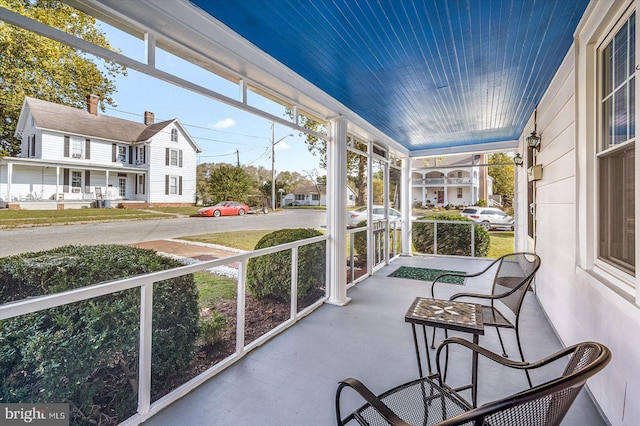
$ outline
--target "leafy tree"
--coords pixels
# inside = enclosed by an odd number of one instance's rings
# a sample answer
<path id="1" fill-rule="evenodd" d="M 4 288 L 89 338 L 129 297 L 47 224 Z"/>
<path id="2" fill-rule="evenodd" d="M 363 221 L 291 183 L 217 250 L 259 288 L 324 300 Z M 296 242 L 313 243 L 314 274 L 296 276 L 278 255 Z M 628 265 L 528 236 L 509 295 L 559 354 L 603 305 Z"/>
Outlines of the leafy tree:
<path id="1" fill-rule="evenodd" d="M 314 187 L 319 199 L 321 198 L 321 194 L 323 189 L 325 188 L 327 183 L 327 179 L 326 175 L 320 175 L 317 169 L 313 169 L 305 172 L 307 176 L 313 187 Z"/>
<path id="2" fill-rule="evenodd" d="M 356 189 L 357 194 L 357 201 L 358 205 L 364 205 L 366 198 L 366 169 L 367 161 L 366 157 L 351 151 L 347 151 L 347 171 L 351 174 L 355 174 L 355 176 L 351 181 L 351 187 Z M 322 169 L 327 169 L 327 141 L 306 133 L 306 142 L 308 150 L 311 154 L 319 157 L 319 164 Z M 325 124 L 303 115 L 299 115 L 299 122 L 302 126 L 312 131 L 320 133 L 326 133 L 327 129 Z M 289 117 L 293 118 L 293 111 L 287 108 L 286 113 Z"/>
<path id="3" fill-rule="evenodd" d="M 493 190 L 494 194 L 502 195 L 503 199 L 506 201 L 512 200 L 514 193 L 514 173 L 513 158 L 505 153 L 494 153 L 489 155 L 488 163 L 493 164 L 505 164 L 507 165 L 495 166 L 489 166 L 488 173 L 493 179 Z"/>
<path id="4" fill-rule="evenodd" d="M 251 186 L 251 181 L 247 173 L 241 168 L 233 166 L 228 164 L 222 163 L 211 169 L 208 180 L 209 188 L 209 193 L 213 202 L 217 202 L 227 200 L 232 200 L 245 201 L 250 190 Z"/>
<path id="5" fill-rule="evenodd" d="M 0 157 L 6 155 L 17 156 L 20 152 L 20 141 L 13 137 L 25 95 L 65 105 L 83 108 L 86 102 L 86 95 L 94 94 L 100 97 L 100 106 L 103 111 L 106 104 L 116 106 L 115 102 L 111 96 L 116 89 L 113 79 L 119 74 L 126 75 L 126 68 L 109 61 L 103 61 L 103 72 L 95 59 L 73 48 L 51 40 L 15 26 L 5 24 L 0 26 L 0 116 L 3 122 L 0 126 Z M 95 19 L 56 0 L 0 0 L 0 6 L 58 29 L 102 47 L 113 50 L 102 31 L 97 27 Z"/>
<path id="6" fill-rule="evenodd" d="M 242 167 L 249 177 L 252 187 L 251 185 L 250 193 L 254 195 L 260 194 L 264 183 L 271 180 L 271 170 L 267 169 L 262 166 L 244 165 Z"/>
<path id="7" fill-rule="evenodd" d="M 278 189 L 278 184 L 281 183 L 284 190 L 288 193 L 298 188 L 309 184 L 307 177 L 300 173 L 295 171 L 294 172 L 284 171 L 278 174 L 276 178 L 277 183 L 276 186 Z"/>

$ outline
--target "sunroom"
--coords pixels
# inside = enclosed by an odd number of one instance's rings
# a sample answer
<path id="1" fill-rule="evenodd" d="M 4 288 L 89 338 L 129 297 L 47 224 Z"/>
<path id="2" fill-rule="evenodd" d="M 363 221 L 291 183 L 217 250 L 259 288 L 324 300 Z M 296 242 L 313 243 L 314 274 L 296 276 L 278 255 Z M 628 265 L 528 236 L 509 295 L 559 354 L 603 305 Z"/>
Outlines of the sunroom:
<path id="1" fill-rule="evenodd" d="M 168 424 L 326 424 L 335 423 L 331 394 L 317 401 L 318 378 L 333 382 L 352 375 L 368 381 L 378 392 L 415 377 L 415 362 L 403 308 L 415 295 L 428 295 L 428 288 L 405 282 L 396 292 L 386 283 L 390 265 L 407 264 L 473 271 L 485 260 L 412 255 L 412 230 L 408 225 L 393 233 L 386 225 L 347 230 L 345 214 L 348 155 L 365 157 L 367 178 L 378 172 L 384 176 L 385 208 L 398 208 L 407 224 L 412 218 L 412 163 L 416 158 L 515 151 L 516 191 L 514 202 L 516 222 L 515 251 L 535 252 L 542 258 L 528 312 L 539 325 L 528 329 L 536 350 L 549 348 L 546 354 L 581 341 L 593 340 L 609 346 L 614 358 L 604 371 L 589 381 L 587 402 L 580 409 L 595 424 L 635 424 L 640 418 L 640 346 L 636 342 L 640 316 L 640 287 L 636 274 L 640 231 L 635 227 L 640 211 L 634 170 L 640 165 L 635 143 L 636 113 L 636 0 L 451 1 L 351 2 L 347 0 L 326 1 L 180 2 L 66 0 L 68 4 L 144 41 L 144 60 L 134 59 L 99 47 L 1 7 L 1 20 L 256 115 L 327 142 L 327 235 L 239 256 L 238 301 L 243 300 L 247 261 L 277 250 L 290 250 L 294 267 L 299 248 L 307 244 L 326 244 L 326 294 L 304 309 L 291 297 L 291 317 L 266 335 L 245 344 L 242 315 L 238 316 L 236 351 L 229 357 L 159 398 L 153 397 L 151 355 L 153 292 L 155 282 L 224 264 L 220 260 L 97 285 L 88 288 L 0 306 L 0 318 L 7 319 L 128 289 L 140 290 L 139 376 L 136 381 L 136 413 L 121 422 Z M 155 66 L 155 49 L 163 49 L 237 85 L 237 97 L 224 95 Z M 348 247 L 359 232 L 366 232 L 369 250 L 364 273 L 356 277 Z M 289 117 L 271 115 L 247 102 L 247 92 L 258 93 L 290 110 Z M 324 348 L 318 358 L 294 357 L 310 335 Z M 326 131 L 311 130 L 303 124 L 310 119 L 326 123 Z M 484 385 L 488 395 L 502 384 L 494 380 Z M 373 185 L 364 184 L 368 200 L 373 200 Z M 566 420 L 572 424 L 588 424 L 579 416 Z M 316 366 L 304 381 L 308 363 Z M 294 386 L 278 400 L 276 392 Z M 491 335 L 480 344 L 494 345 Z M 265 342 L 279 332 L 278 342 Z M 299 279 L 293 266 L 292 284 Z"/>

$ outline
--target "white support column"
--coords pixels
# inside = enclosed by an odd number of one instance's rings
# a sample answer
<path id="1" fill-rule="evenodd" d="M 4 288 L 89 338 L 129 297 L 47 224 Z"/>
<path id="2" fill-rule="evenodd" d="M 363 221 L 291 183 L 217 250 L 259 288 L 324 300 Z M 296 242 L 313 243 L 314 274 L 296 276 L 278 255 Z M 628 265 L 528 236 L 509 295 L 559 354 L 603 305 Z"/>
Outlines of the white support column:
<path id="1" fill-rule="evenodd" d="M 8 161 L 7 168 L 7 200 L 8 202 L 12 201 L 11 194 L 11 187 L 13 171 L 13 163 L 9 162 Z"/>
<path id="2" fill-rule="evenodd" d="M 412 192 L 411 171 L 411 159 L 407 157 L 402 159 L 401 180 L 401 209 L 403 226 L 402 227 L 402 239 L 401 243 L 402 247 L 402 256 L 411 256 L 412 226 L 410 226 L 412 214 L 412 200 L 411 196 Z M 423 187 L 423 198 L 425 192 Z"/>
<path id="3" fill-rule="evenodd" d="M 366 232 L 367 234 L 367 274 L 372 276 L 375 259 L 375 253 L 376 253 L 373 234 L 374 225 L 373 218 L 373 162 L 372 158 L 373 148 L 373 144 L 369 141 L 367 151 L 367 178 L 366 176 L 367 188 L 366 194 L 367 199 L 366 203 L 367 209 L 367 220 L 368 228 Z"/>
<path id="4" fill-rule="evenodd" d="M 327 229 L 329 237 L 328 243 L 329 259 L 327 276 L 328 280 L 329 298 L 327 303 L 343 306 L 350 302 L 346 292 L 346 218 L 347 152 L 347 120 L 343 117 L 337 117 L 329 121 L 330 137 L 327 146 L 328 171 L 327 180 Z"/>
<path id="5" fill-rule="evenodd" d="M 56 178 L 55 197 L 55 198 L 57 202 L 60 198 L 59 197 L 60 192 L 59 188 L 60 182 L 60 166 L 56 166 Z"/>
<path id="6" fill-rule="evenodd" d="M 384 179 L 383 188 L 383 196 L 385 212 L 387 219 L 391 218 L 390 217 L 389 212 L 389 187 L 390 181 L 389 177 L 390 171 L 390 166 L 388 162 L 385 162 L 383 166 L 384 167 L 384 171 L 383 175 Z M 385 232 L 384 245 L 384 260 L 386 265 L 390 264 L 389 263 L 390 255 L 389 238 L 388 237 L 391 231 L 391 222 L 388 219 L 387 224 L 387 227 Z"/>

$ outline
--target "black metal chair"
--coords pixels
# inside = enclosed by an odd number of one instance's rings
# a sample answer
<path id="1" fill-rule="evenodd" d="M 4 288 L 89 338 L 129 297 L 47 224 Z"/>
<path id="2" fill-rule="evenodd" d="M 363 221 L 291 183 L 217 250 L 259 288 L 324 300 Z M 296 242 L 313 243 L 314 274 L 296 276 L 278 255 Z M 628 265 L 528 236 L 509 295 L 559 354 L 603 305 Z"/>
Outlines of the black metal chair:
<path id="1" fill-rule="evenodd" d="M 420 425 L 424 426 L 433 425 L 443 426 L 464 425 L 521 426 L 525 425 L 548 426 L 559 425 L 588 378 L 603 369 L 610 362 L 611 354 L 608 348 L 596 342 L 584 342 L 567 348 L 539 361 L 531 363 L 510 360 L 461 338 L 452 338 L 444 340 L 437 352 L 437 374 L 406 383 L 376 396 L 357 379 L 349 378 L 340 382 L 336 394 L 336 413 L 338 426 L 342 426 L 354 420 L 361 425 L 386 425 L 399 426 Z M 475 408 L 442 380 L 440 372 L 440 350 L 452 344 L 459 344 L 505 367 L 527 371 L 540 368 L 570 355 L 562 374 L 551 380 L 513 395 L 490 402 Z M 367 402 L 362 406 L 343 418 L 341 414 L 340 397 L 344 388 L 352 388 Z"/>
<path id="2" fill-rule="evenodd" d="M 479 277 L 498 266 L 493 280 L 491 294 L 467 293 L 457 293 L 450 297 L 451 301 L 462 298 L 466 301 L 483 304 L 482 313 L 484 326 L 496 327 L 504 358 L 508 357 L 500 332 L 500 328 L 514 329 L 521 360 L 525 361 L 520 339 L 519 330 L 520 312 L 524 298 L 532 283 L 535 275 L 540 266 L 540 257 L 533 253 L 520 252 L 505 255 L 492 262 L 488 267 L 481 271 L 473 274 L 463 274 L 447 273 L 437 276 L 434 280 L 431 287 L 431 297 L 435 298 L 434 289 L 438 281 L 448 276 L 452 276 L 468 278 Z M 510 321 L 500 310 L 496 304 L 497 300 L 514 315 L 515 322 Z M 430 346 L 435 349 L 435 328 Z M 533 385 L 528 371 L 525 370 L 529 386 Z M 445 329 L 445 338 L 448 336 Z"/>

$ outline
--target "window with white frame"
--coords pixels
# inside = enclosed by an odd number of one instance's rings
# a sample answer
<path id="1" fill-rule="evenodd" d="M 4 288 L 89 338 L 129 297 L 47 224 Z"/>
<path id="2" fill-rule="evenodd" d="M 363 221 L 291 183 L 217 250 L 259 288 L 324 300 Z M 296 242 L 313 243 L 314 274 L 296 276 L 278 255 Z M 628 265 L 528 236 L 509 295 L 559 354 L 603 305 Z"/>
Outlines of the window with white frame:
<path id="1" fill-rule="evenodd" d="M 457 188 L 457 198 L 463 198 L 463 189 L 461 188 Z"/>
<path id="2" fill-rule="evenodd" d="M 635 217 L 635 59 L 635 11 L 624 18 L 612 32 L 611 36 L 602 43 L 598 50 L 598 55 L 600 62 L 599 93 L 600 129 L 596 152 L 597 162 L 597 257 L 596 264 L 631 277 L 635 276 Z"/>
<path id="3" fill-rule="evenodd" d="M 127 147 L 122 145 L 118 145 L 118 149 L 117 160 L 119 162 L 126 162 L 127 158 L 127 151 L 128 151 Z"/>
<path id="4" fill-rule="evenodd" d="M 71 182 L 72 192 L 77 193 L 81 192 L 82 182 L 82 172 L 78 171 L 72 171 L 71 174 Z"/>
<path id="5" fill-rule="evenodd" d="M 169 179 L 169 194 L 174 194 L 174 195 L 178 193 L 178 176 L 170 176 Z"/>
<path id="6" fill-rule="evenodd" d="M 319 201 L 320 197 L 319 194 L 312 194 L 312 201 Z"/>
<path id="7" fill-rule="evenodd" d="M 29 135 L 28 138 L 28 157 L 35 157 L 36 155 L 36 136 L 34 135 Z"/>
<path id="8" fill-rule="evenodd" d="M 72 157 L 75 158 L 82 158 L 82 153 L 83 141 L 79 139 L 73 139 L 72 142 Z"/>
<path id="9" fill-rule="evenodd" d="M 174 142 L 178 142 L 178 133 L 177 129 L 173 128 L 171 130 L 171 141 Z"/>
<path id="10" fill-rule="evenodd" d="M 173 166 L 177 166 L 178 164 L 178 150 L 176 150 L 172 149 L 171 151 L 170 149 L 170 165 Z"/>

